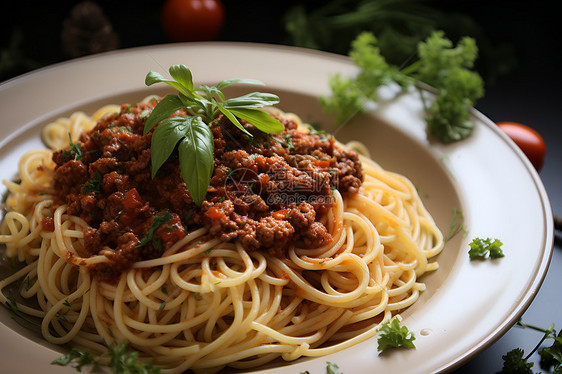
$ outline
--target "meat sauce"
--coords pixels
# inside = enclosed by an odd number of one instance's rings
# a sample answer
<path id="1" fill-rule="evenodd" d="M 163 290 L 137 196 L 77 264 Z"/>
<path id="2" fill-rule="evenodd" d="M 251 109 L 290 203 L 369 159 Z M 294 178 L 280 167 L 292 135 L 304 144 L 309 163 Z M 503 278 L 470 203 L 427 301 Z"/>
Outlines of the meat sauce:
<path id="1" fill-rule="evenodd" d="M 162 166 L 155 177 L 151 177 L 150 144 L 153 131 L 143 136 L 144 122 L 156 102 L 121 106 L 121 112 L 103 117 L 92 130 L 81 135 L 79 141 L 68 149 L 54 152 L 53 158 L 56 165 L 54 181 L 57 204 L 68 204 L 68 213 L 83 218 L 90 226 L 84 230 L 84 257 L 101 254 L 110 258 L 109 264 L 97 265 L 93 270 L 101 276 L 113 276 L 128 268 L 136 261 L 159 257 L 168 248 L 196 228 L 206 227 L 211 235 L 225 241 L 237 240 L 249 251 L 262 250 L 283 258 L 290 244 L 313 248 L 329 243 L 332 238 L 319 220 L 333 204 L 332 189 L 338 189 L 343 195 L 357 192 L 363 180 L 360 162 L 356 153 L 337 146 L 333 138 L 320 134 L 305 134 L 299 131 L 294 121 L 278 116 L 286 129 L 280 134 L 265 134 L 248 123 L 242 123 L 254 137 L 247 136 L 222 115 L 211 124 L 214 141 L 214 170 L 205 200 L 200 207 L 194 203 L 180 173 L 177 152 Z"/>

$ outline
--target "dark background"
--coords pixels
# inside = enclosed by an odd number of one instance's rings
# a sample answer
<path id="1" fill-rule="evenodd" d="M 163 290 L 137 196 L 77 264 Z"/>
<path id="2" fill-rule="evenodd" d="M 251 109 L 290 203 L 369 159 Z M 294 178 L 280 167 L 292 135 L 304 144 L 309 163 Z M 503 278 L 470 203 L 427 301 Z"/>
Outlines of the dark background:
<path id="1" fill-rule="evenodd" d="M 562 48 L 559 12 L 547 1 L 459 1 L 427 1 L 423 3 L 435 10 L 439 25 L 452 37 L 467 35 L 475 37 L 482 52 L 477 67 L 486 82 L 486 96 L 477 102 L 476 108 L 494 121 L 514 121 L 523 123 L 537 130 L 545 139 L 547 150 L 544 166 L 539 173 L 548 192 L 555 215 L 562 216 L 562 174 L 561 86 Z M 32 1 L 11 1 L 2 7 L 0 62 L 0 82 L 34 69 L 76 57 L 67 51 L 69 46 L 62 39 L 63 25 L 77 1 L 30 2 Z M 218 40 L 282 44 L 293 44 L 285 27 L 284 18 L 288 11 L 298 4 L 302 4 L 310 13 L 329 1 L 264 1 L 224 0 L 226 15 L 224 26 Z M 162 26 L 160 11 L 164 1 L 137 2 L 98 0 L 98 4 L 115 34 L 106 45 L 115 44 L 110 48 L 125 48 L 166 43 L 170 42 Z M 555 323 L 558 329 L 562 328 L 562 275 L 560 271 L 562 264 L 561 234 L 557 232 L 552 262 L 544 284 L 533 303 L 523 317 L 525 322 L 544 327 Z M 543 334 L 515 326 L 494 344 L 458 370 L 457 373 L 495 373 L 502 369 L 502 355 L 514 348 L 519 347 L 528 352 L 538 343 Z M 533 370 L 539 373 L 538 356 L 535 353 Z M 468 22 L 455 22 L 459 13 Z"/>

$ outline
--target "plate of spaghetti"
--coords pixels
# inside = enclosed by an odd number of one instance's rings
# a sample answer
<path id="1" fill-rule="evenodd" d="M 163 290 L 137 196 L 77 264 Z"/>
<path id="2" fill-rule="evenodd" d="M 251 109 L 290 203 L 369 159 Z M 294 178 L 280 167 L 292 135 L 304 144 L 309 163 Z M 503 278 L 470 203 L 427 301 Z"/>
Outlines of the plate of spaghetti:
<path id="1" fill-rule="evenodd" d="M 4 199 L 0 239 L 0 317 L 0 367 L 8 372 L 70 372 L 109 365 L 113 356 L 106 352 L 127 349 L 141 362 L 164 373 L 253 372 L 325 373 L 327 364 L 344 372 L 401 371 L 416 373 L 449 371 L 492 343 L 516 322 L 534 297 L 546 273 L 552 249 L 553 226 L 548 197 L 530 161 L 486 117 L 474 110 L 475 131 L 468 139 L 448 145 L 431 142 L 425 131 L 422 105 L 417 97 L 406 92 L 369 111 L 343 127 L 333 127 L 332 118 L 323 112 L 317 97 L 329 93 L 328 81 L 331 73 L 355 74 L 357 68 L 345 57 L 288 47 L 233 43 L 197 43 L 138 48 L 73 60 L 24 75 L 0 85 L 3 124 L 0 130 L 0 169 Z M 501 238 L 506 257 L 489 261 L 471 261 L 467 253 L 472 238 Z M 377 339 L 394 322 L 407 329 L 412 347 L 379 352 Z M 271 95 L 254 91 L 262 81 Z M 62 368 L 61 355 L 69 359 Z"/>

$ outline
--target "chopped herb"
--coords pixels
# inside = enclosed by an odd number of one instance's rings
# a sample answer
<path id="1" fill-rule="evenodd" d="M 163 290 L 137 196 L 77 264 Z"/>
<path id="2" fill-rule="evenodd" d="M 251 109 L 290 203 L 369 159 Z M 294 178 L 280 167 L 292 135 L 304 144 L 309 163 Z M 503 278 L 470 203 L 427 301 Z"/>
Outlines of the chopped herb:
<path id="1" fill-rule="evenodd" d="M 67 300 L 69 299 L 65 299 L 65 302 L 64 300 L 63 305 L 68 306 L 66 307 L 71 307 L 71 305 L 69 301 Z"/>
<path id="2" fill-rule="evenodd" d="M 190 220 L 194 213 L 192 210 L 187 213 L 186 214 L 184 218 L 185 223 L 186 222 Z"/>
<path id="3" fill-rule="evenodd" d="M 158 216 L 154 216 L 151 226 L 148 231 L 137 246 L 138 247 L 144 246 L 153 240 L 153 236 L 156 230 L 162 225 L 170 221 L 171 215 L 169 211 L 165 210 L 163 214 Z"/>
<path id="4" fill-rule="evenodd" d="M 38 326 L 40 326 L 40 324 L 29 319 L 25 314 L 20 311 L 17 305 L 17 303 L 13 298 L 9 297 L 8 297 L 4 305 L 16 316 L 29 323 Z"/>
<path id="5" fill-rule="evenodd" d="M 161 303 L 159 309 L 159 311 L 165 310 L 164 309 L 166 305 L 166 302 L 165 301 Z"/>
<path id="6" fill-rule="evenodd" d="M 157 366 L 153 366 L 151 362 L 145 362 L 139 359 L 139 352 L 135 351 L 129 352 L 129 342 L 118 343 L 114 343 L 110 345 L 106 345 L 110 358 L 109 367 L 114 374 L 160 374 L 161 368 Z M 70 352 L 51 362 L 51 364 L 65 366 L 70 365 L 80 372 L 85 365 L 91 365 L 98 366 L 97 358 L 89 352 L 74 347 Z"/>
<path id="7" fill-rule="evenodd" d="M 89 352 L 76 348 L 72 348 L 68 354 L 66 354 L 51 362 L 52 365 L 66 366 L 72 362 L 75 362 L 71 366 L 80 372 L 84 366 L 97 363 L 95 357 Z"/>
<path id="8" fill-rule="evenodd" d="M 56 316 L 57 319 L 61 321 L 67 321 L 66 316 L 63 314 L 61 314 L 57 313 Z"/>
<path id="9" fill-rule="evenodd" d="M 96 171 L 93 178 L 91 179 L 82 186 L 82 191 L 81 189 L 82 194 L 87 194 L 92 192 L 95 193 L 100 193 L 101 191 L 101 186 L 102 174 L 98 171 Z"/>
<path id="10" fill-rule="evenodd" d="M 407 348 L 416 348 L 413 342 L 415 338 L 414 334 L 408 330 L 406 326 L 401 327 L 398 318 L 395 317 L 391 320 L 384 323 L 379 330 L 378 345 L 378 350 L 383 351 L 390 348 L 406 347 Z"/>
<path id="11" fill-rule="evenodd" d="M 161 292 L 166 295 L 168 295 L 168 292 L 166 287 L 164 286 L 161 287 Z"/>
<path id="12" fill-rule="evenodd" d="M 444 237 L 445 242 L 449 241 L 450 240 L 460 232 L 463 231 L 467 233 L 466 227 L 464 225 L 464 216 L 462 210 L 458 210 L 455 208 L 453 208 L 453 215 L 448 234 Z"/>
<path id="13" fill-rule="evenodd" d="M 488 257 L 494 259 L 504 257 L 504 253 L 501 247 L 503 244 L 500 240 L 496 239 L 487 238 L 487 239 L 476 238 L 469 244 L 470 248 L 468 253 L 471 259 L 484 259 Z"/>
<path id="14" fill-rule="evenodd" d="M 69 141 L 69 148 L 68 150 L 64 150 L 63 149 L 62 154 L 65 159 L 69 159 L 80 160 L 84 155 L 83 151 L 79 142 L 75 143 L 72 142 L 72 140 L 70 132 L 68 133 Z"/>
<path id="15" fill-rule="evenodd" d="M 330 362 L 325 363 L 327 364 L 326 370 L 327 374 L 340 374 L 340 369 L 338 365 L 334 363 Z"/>
<path id="16" fill-rule="evenodd" d="M 288 134 L 287 135 L 283 135 L 283 140 L 284 138 L 287 147 L 289 151 L 291 151 L 295 148 L 292 142 L 292 135 Z"/>
<path id="17" fill-rule="evenodd" d="M 31 286 L 30 283 L 29 275 L 27 275 L 21 280 L 20 287 L 20 291 L 23 287 L 27 292 L 29 290 Z"/>
<path id="18" fill-rule="evenodd" d="M 152 243 L 154 248 L 155 249 L 160 252 L 164 251 L 163 250 L 164 245 L 161 239 L 153 239 Z"/>
<path id="19" fill-rule="evenodd" d="M 123 113 L 130 113 L 131 108 L 135 105 L 133 104 L 128 105 L 124 110 Z"/>
<path id="20" fill-rule="evenodd" d="M 308 125 L 308 131 L 309 129 L 308 135 L 314 135 L 331 136 L 331 134 L 330 134 L 326 131 L 318 128 L 318 126 L 315 126 L 311 124 Z"/>
<path id="21" fill-rule="evenodd" d="M 222 195 L 219 199 L 219 203 L 220 203 L 224 202 L 226 198 L 223 196 Z"/>
<path id="22" fill-rule="evenodd" d="M 229 168 L 226 173 L 226 178 L 229 179 L 227 178 L 232 178 L 233 176 L 236 172 L 236 170 L 234 169 Z"/>
<path id="23" fill-rule="evenodd" d="M 148 118 L 149 114 L 150 116 L 151 110 L 147 109 L 145 110 L 139 114 L 139 117 L 143 119 Z"/>

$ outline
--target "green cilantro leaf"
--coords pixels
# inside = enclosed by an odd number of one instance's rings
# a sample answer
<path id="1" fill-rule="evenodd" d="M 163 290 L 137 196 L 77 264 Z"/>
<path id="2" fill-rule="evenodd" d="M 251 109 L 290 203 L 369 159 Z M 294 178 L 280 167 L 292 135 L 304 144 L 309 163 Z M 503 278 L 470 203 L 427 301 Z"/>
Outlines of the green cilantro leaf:
<path id="1" fill-rule="evenodd" d="M 472 242 L 469 244 L 470 248 L 468 252 L 470 259 L 479 259 L 481 260 L 487 258 L 488 256 L 493 259 L 504 257 L 504 253 L 501 247 L 503 244 L 500 240 L 496 239 L 486 238 L 488 239 L 474 238 Z"/>
<path id="2" fill-rule="evenodd" d="M 391 320 L 384 323 L 379 330 L 378 345 L 378 350 L 383 351 L 390 348 L 404 347 L 409 348 L 416 348 L 413 342 L 415 338 L 414 334 L 408 330 L 406 326 L 401 327 L 398 318 L 395 317 Z"/>

